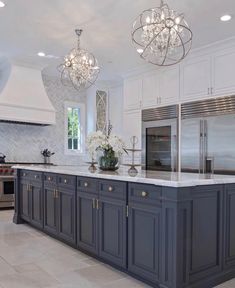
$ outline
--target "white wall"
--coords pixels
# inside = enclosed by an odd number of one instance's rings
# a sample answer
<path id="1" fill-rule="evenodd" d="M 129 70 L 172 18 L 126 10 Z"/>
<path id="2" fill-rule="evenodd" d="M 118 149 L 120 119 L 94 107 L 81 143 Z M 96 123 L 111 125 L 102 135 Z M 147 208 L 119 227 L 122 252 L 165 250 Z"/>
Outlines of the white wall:
<path id="1" fill-rule="evenodd" d="M 86 104 L 87 110 L 86 108 L 87 130 L 87 134 L 96 130 L 96 90 L 99 89 L 95 86 L 93 86 L 87 90 L 86 95 Z"/>
<path id="2" fill-rule="evenodd" d="M 123 136 L 123 86 L 116 86 L 118 87 L 113 87 L 109 89 L 109 118 L 113 127 L 113 132 L 121 136 Z"/>

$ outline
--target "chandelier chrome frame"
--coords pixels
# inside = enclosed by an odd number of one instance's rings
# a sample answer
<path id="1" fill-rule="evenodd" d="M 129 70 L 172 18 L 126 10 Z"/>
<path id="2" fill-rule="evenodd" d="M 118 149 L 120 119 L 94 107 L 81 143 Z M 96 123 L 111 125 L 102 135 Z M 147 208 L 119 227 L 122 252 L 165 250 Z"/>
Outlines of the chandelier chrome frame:
<path id="1" fill-rule="evenodd" d="M 77 47 L 72 49 L 64 58 L 64 62 L 58 66 L 58 70 L 60 71 L 61 75 L 61 81 L 63 85 L 67 86 L 71 86 L 78 90 L 83 90 L 88 88 L 96 82 L 100 70 L 97 60 L 93 54 L 85 50 L 80 48 L 80 38 L 82 33 L 82 29 L 76 29 L 75 32 L 78 37 Z"/>
<path id="2" fill-rule="evenodd" d="M 152 64 L 160 66 L 170 66 L 178 63 L 186 57 L 191 48 L 193 34 L 184 18 L 184 16 L 169 8 L 169 6 L 161 0 L 160 7 L 145 10 L 138 16 L 133 24 L 132 36 L 132 40 L 141 58 Z"/>

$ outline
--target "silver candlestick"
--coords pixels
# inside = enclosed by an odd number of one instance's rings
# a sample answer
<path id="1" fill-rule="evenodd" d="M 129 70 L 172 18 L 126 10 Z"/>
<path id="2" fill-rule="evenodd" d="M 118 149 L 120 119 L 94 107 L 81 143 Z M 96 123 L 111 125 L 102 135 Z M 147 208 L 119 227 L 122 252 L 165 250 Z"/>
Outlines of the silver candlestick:
<path id="1" fill-rule="evenodd" d="M 130 140 L 132 147 L 133 148 L 127 149 L 126 150 L 131 152 L 132 155 L 131 160 L 132 158 L 131 163 L 132 164 L 123 164 L 126 166 L 130 166 L 130 168 L 128 170 L 128 174 L 131 176 L 136 176 L 138 174 L 138 170 L 135 168 L 138 166 L 143 166 L 140 164 L 135 164 L 135 152 L 139 152 L 143 151 L 140 149 L 136 149 L 136 145 L 138 144 L 138 140 L 137 136 L 132 136 L 130 139 Z"/>

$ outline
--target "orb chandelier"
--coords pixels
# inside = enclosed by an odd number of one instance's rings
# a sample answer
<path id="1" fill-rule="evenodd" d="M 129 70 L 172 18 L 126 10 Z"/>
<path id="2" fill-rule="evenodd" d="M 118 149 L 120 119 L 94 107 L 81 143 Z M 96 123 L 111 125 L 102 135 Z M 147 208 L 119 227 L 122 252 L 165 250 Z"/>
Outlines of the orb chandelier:
<path id="1" fill-rule="evenodd" d="M 82 29 L 76 29 L 75 32 L 78 37 L 77 47 L 72 49 L 69 54 L 64 57 L 64 62 L 58 67 L 61 74 L 61 82 L 66 86 L 73 86 L 77 90 L 83 90 L 88 88 L 95 83 L 98 76 L 100 70 L 97 60 L 93 54 L 85 50 L 80 48 L 80 37 L 82 33 Z"/>
<path id="2" fill-rule="evenodd" d="M 171 9 L 161 0 L 160 7 L 144 10 L 137 18 L 133 24 L 132 36 L 132 40 L 141 58 L 152 64 L 160 66 L 168 66 L 176 64 L 186 57 L 191 48 L 192 40 L 192 32 L 184 18 L 184 16 Z"/>

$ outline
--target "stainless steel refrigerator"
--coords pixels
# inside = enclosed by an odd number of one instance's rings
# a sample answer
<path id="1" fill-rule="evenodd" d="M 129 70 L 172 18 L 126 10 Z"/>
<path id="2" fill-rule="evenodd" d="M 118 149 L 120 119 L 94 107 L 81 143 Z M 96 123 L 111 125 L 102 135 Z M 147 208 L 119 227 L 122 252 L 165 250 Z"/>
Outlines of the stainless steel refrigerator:
<path id="1" fill-rule="evenodd" d="M 225 115 L 206 117 L 201 117 L 190 119 L 182 119 L 181 124 L 181 163 L 182 171 L 189 172 L 194 172 L 207 173 L 207 162 L 211 160 L 213 173 L 232 174 L 235 172 L 235 114 L 228 114 L 230 115 Z"/>

